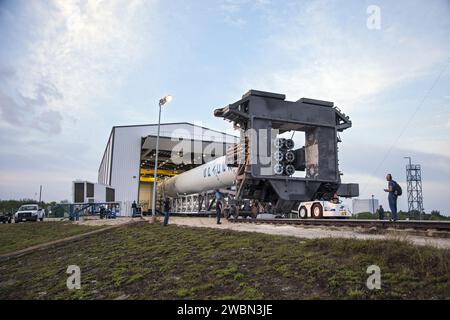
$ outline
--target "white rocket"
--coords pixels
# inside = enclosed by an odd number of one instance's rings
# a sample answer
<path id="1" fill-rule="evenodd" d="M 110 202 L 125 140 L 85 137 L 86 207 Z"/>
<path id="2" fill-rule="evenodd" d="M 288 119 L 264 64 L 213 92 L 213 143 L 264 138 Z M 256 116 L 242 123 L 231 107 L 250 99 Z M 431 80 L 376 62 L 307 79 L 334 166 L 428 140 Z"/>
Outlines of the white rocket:
<path id="1" fill-rule="evenodd" d="M 179 195 L 186 195 L 200 193 L 206 191 L 217 189 L 230 187 L 235 183 L 237 171 L 237 168 L 233 167 L 228 167 L 225 161 L 227 157 L 223 156 L 190 170 L 161 182 L 160 187 L 163 191 L 164 196 L 172 197 L 176 197 Z"/>

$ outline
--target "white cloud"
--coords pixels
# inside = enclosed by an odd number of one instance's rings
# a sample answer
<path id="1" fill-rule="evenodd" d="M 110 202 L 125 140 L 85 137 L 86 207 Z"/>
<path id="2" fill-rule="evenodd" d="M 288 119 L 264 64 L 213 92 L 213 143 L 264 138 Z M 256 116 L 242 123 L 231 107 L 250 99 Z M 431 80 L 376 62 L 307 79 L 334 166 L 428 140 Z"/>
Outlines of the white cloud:
<path id="1" fill-rule="evenodd" d="M 365 22 L 366 17 L 365 7 L 356 5 L 347 11 L 340 10 L 339 4 L 321 1 L 315 1 L 305 6 L 293 6 L 292 12 L 298 12 L 295 18 L 275 22 L 281 25 L 276 33 L 272 34 L 266 45 L 267 56 L 272 58 L 262 67 L 268 76 L 257 79 L 245 79 L 246 85 L 286 93 L 289 98 L 298 99 L 299 95 L 333 101 L 340 105 L 345 105 L 345 111 L 365 107 L 367 100 L 397 86 L 428 73 L 448 60 L 450 47 L 442 33 L 430 18 L 423 18 L 415 27 L 411 27 L 412 20 L 417 16 L 420 6 L 410 18 L 411 12 L 397 12 L 394 20 L 385 22 L 381 30 L 367 30 Z M 386 5 L 381 7 L 385 17 L 396 9 Z M 428 30 L 427 34 L 422 30 Z"/>
<path id="2" fill-rule="evenodd" d="M 438 137 L 440 136 L 436 136 L 432 138 L 427 138 L 423 139 L 419 137 L 417 138 L 405 140 L 402 146 L 418 152 L 422 152 L 450 157 L 450 138 L 444 136 Z M 447 168 L 450 175 L 450 163 Z"/>
<path id="3" fill-rule="evenodd" d="M 8 92 L 16 91 L 24 100 L 37 101 L 35 107 L 38 117 L 43 118 L 50 115 L 54 122 L 61 117 L 54 112 L 60 112 L 67 119 L 79 119 L 96 116 L 93 107 L 98 99 L 107 95 L 117 87 L 130 69 L 138 63 L 142 57 L 142 47 L 146 40 L 142 35 L 151 34 L 152 30 L 145 32 L 143 23 L 149 18 L 142 15 L 143 8 L 152 7 L 155 1 L 102 1 L 89 0 L 79 1 L 27 2 L 23 20 L 16 23 L 27 23 L 34 32 L 29 36 L 25 54 L 17 58 L 13 66 L 16 70 L 16 77 Z M 152 14 L 151 10 L 144 10 L 148 13 Z M 56 129 L 51 128 L 50 133 Z"/>
<path id="4" fill-rule="evenodd" d="M 64 172 L 56 172 L 53 170 L 27 171 L 19 171 L 12 175 L 11 173 L 0 170 L 0 194 L 3 199 L 20 199 L 27 198 L 36 199 L 39 191 L 39 186 L 43 184 L 43 192 L 42 197 L 43 201 L 59 201 L 70 198 L 70 190 L 71 186 L 70 181 L 64 177 Z M 78 173 L 83 179 L 87 179 L 91 181 L 96 181 L 95 176 L 86 171 L 83 172 L 77 171 L 73 173 L 76 178 Z"/>
<path id="5" fill-rule="evenodd" d="M 0 154 L 0 196 L 18 198 L 31 194 L 39 184 L 44 184 L 50 199 L 66 198 L 70 191 L 70 180 L 77 177 L 95 180 L 98 157 L 101 152 L 94 143 L 107 139 L 93 134 L 92 126 L 102 122 L 103 118 L 108 116 L 105 111 L 109 107 L 101 103 L 102 99 L 116 94 L 134 68 L 138 67 L 144 58 L 148 58 L 149 48 L 148 44 L 156 31 L 154 18 L 157 14 L 157 1 L 93 1 L 55 1 L 24 1 L 13 10 L 0 13 L 11 21 L 6 32 L 11 36 L 2 53 L 7 59 L 0 62 L 0 140 L 2 147 Z"/>

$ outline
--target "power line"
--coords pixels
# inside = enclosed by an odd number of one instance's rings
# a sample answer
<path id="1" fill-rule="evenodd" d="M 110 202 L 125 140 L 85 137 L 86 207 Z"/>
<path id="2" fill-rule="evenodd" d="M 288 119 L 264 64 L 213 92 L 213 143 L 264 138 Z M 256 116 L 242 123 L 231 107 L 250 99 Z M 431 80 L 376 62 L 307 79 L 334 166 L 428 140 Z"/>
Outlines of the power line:
<path id="1" fill-rule="evenodd" d="M 377 173 L 380 168 L 384 163 L 389 156 L 393 148 L 398 142 L 405 132 L 407 128 L 408 128 L 415 116 L 423 105 L 425 101 L 428 97 L 445 72 L 450 63 L 450 62 L 447 62 L 425 94 L 420 101 L 418 105 L 415 109 L 395 140 L 394 141 L 390 146 L 388 150 L 382 160 L 373 172 L 372 175 L 373 176 Z M 364 188 L 363 193 L 364 193 L 367 187 L 367 183 Z"/>

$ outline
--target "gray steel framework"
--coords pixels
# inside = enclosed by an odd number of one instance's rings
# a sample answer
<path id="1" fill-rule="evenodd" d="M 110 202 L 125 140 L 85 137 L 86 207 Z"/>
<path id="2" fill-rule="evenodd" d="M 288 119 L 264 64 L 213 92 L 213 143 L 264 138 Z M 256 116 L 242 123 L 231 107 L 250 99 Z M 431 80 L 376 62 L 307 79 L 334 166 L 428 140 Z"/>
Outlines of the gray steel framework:
<path id="1" fill-rule="evenodd" d="M 422 185 L 421 170 L 421 166 L 417 164 L 407 164 L 406 167 L 407 192 L 408 210 L 410 214 L 418 212 L 420 216 L 423 212 L 423 206 Z"/>

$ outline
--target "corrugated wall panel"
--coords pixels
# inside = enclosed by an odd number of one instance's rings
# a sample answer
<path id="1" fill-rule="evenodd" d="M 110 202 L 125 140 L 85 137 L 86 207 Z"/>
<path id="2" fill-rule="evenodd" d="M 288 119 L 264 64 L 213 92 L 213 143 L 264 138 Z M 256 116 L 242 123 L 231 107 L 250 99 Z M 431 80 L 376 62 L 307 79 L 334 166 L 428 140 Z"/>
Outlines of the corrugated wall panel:
<path id="1" fill-rule="evenodd" d="M 96 182 L 103 184 L 110 184 L 110 174 L 112 155 L 112 151 L 114 136 L 114 129 L 113 129 L 108 140 L 103 156 L 102 160 L 99 167 L 98 174 L 98 181 Z"/>

